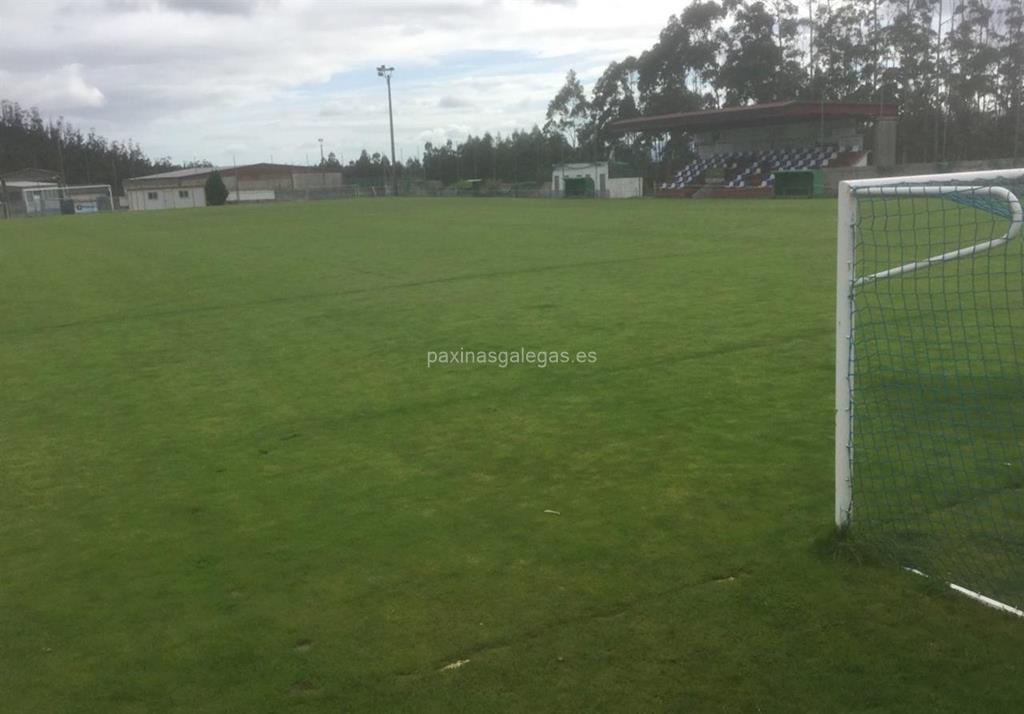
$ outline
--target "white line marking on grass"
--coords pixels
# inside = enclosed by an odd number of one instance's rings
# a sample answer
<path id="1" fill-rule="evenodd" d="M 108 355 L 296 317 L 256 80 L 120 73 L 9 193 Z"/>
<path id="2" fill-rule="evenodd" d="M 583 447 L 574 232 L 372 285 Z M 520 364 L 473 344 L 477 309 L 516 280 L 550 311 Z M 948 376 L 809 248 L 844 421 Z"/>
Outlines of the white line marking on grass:
<path id="1" fill-rule="evenodd" d="M 954 583 L 946 583 L 950 589 L 994 609 L 1013 615 L 1020 618 L 1024 618 L 1024 611 Z M 930 578 L 929 575 L 913 567 L 904 566 L 904 570 L 916 575 L 926 578 Z"/>
<path id="2" fill-rule="evenodd" d="M 442 667 L 439 671 L 443 672 L 458 669 L 471 661 L 468 659 L 463 659 L 461 660 L 457 660 Z"/>

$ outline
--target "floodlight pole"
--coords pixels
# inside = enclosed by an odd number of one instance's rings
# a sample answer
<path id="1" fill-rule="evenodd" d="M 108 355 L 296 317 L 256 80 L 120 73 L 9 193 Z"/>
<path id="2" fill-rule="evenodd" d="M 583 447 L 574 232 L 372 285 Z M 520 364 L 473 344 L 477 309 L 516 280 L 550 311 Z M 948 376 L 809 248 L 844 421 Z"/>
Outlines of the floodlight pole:
<path id="1" fill-rule="evenodd" d="M 388 97 L 391 161 L 392 195 L 397 195 L 397 177 L 395 161 L 395 152 L 394 131 L 391 88 L 390 79 L 395 67 L 389 67 L 382 64 L 377 69 L 378 76 L 385 78 L 387 86 Z"/>
<path id="2" fill-rule="evenodd" d="M 320 160 L 321 174 L 321 188 L 325 187 L 326 180 L 325 176 L 326 170 L 324 155 L 323 145 L 324 139 L 320 137 L 318 140 L 320 149 L 321 161 Z"/>

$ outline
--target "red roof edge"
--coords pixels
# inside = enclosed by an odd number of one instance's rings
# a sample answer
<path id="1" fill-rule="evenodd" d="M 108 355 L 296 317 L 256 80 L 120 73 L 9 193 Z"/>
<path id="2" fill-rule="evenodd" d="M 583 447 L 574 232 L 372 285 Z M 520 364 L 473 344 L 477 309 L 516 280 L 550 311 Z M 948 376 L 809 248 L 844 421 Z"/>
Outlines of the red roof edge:
<path id="1" fill-rule="evenodd" d="M 607 126 L 611 131 L 621 133 L 629 132 L 662 131 L 673 129 L 696 131 L 719 128 L 754 126 L 767 122 L 786 123 L 821 117 L 850 117 L 873 118 L 898 116 L 898 107 L 894 104 L 839 101 L 822 102 L 818 101 L 790 100 L 702 111 L 674 113 L 613 121 Z"/>

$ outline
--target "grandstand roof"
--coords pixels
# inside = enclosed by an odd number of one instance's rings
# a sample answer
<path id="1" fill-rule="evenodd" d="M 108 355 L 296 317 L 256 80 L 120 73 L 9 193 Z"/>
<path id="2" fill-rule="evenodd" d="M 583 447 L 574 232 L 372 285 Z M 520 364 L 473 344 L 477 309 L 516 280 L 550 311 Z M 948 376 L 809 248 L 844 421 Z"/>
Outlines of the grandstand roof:
<path id="1" fill-rule="evenodd" d="M 897 106 L 892 104 L 849 102 L 828 102 L 791 100 L 712 110 L 674 113 L 626 119 L 611 122 L 607 128 L 618 133 L 675 130 L 698 131 L 756 126 L 768 123 L 790 123 L 825 117 L 851 117 L 868 118 L 897 116 Z"/>

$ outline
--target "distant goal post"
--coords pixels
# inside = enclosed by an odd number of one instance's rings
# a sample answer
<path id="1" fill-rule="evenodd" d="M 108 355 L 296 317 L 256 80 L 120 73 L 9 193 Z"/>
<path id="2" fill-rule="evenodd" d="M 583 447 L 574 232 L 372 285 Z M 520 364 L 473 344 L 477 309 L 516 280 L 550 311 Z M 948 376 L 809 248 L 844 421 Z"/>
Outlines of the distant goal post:
<path id="1" fill-rule="evenodd" d="M 880 546 L 910 570 L 946 580 L 958 591 L 1023 616 L 1024 603 L 1024 250 L 1023 169 L 1015 169 L 847 181 L 838 190 L 835 409 L 835 524 L 853 536 Z"/>
<path id="2" fill-rule="evenodd" d="M 91 185 L 60 186 L 25 188 L 22 193 L 26 214 L 30 216 L 85 214 L 114 211 L 115 207 L 111 186 L 107 184 L 93 184 Z"/>

